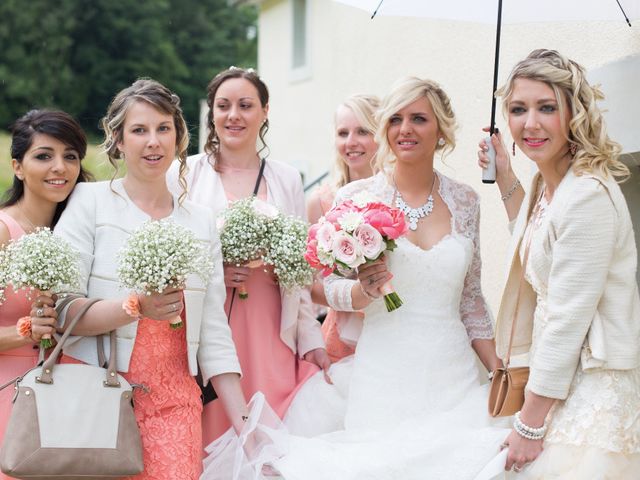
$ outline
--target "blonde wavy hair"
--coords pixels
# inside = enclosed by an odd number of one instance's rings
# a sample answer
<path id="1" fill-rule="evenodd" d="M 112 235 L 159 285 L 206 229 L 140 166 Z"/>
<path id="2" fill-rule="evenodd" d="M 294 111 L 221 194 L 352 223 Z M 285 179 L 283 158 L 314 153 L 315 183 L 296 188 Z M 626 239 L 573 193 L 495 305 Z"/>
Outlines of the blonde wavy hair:
<path id="1" fill-rule="evenodd" d="M 560 118 L 565 119 L 564 109 L 568 106 L 572 112 L 568 127 L 568 141 L 577 147 L 573 158 L 572 167 L 576 175 L 587 173 L 607 178 L 615 178 L 622 181 L 629 177 L 630 171 L 619 159 L 621 149 L 620 145 L 609 138 L 603 116 L 596 102 L 605 98 L 598 86 L 591 86 L 586 79 L 585 68 L 554 50 L 536 49 L 514 67 L 505 85 L 496 92 L 496 96 L 503 96 L 503 112 L 507 115 L 509 101 L 513 93 L 515 80 L 520 78 L 543 82 L 553 89 L 559 108 Z"/>
<path id="2" fill-rule="evenodd" d="M 184 176 L 186 169 L 187 150 L 189 143 L 189 135 L 187 126 L 183 116 L 179 97 L 157 81 L 146 78 L 140 78 L 130 86 L 122 90 L 114 97 L 109 106 L 106 114 L 101 121 L 101 126 L 105 133 L 105 138 L 101 146 L 115 170 L 112 179 L 116 178 L 119 168 L 118 160 L 124 159 L 117 145 L 122 142 L 124 125 L 127 114 L 132 105 L 137 102 L 146 102 L 164 114 L 172 115 L 176 132 L 176 156 L 180 162 L 179 173 L 179 183 L 182 191 L 178 201 L 182 202 L 186 195 L 187 185 Z"/>
<path id="3" fill-rule="evenodd" d="M 374 136 L 378 126 L 375 117 L 376 111 L 380 105 L 379 98 L 373 95 L 361 94 L 356 94 L 349 97 L 337 107 L 346 107 L 352 111 L 361 127 Z M 348 165 L 336 149 L 335 166 L 335 175 L 334 185 L 337 189 L 351 182 Z M 337 119 L 337 108 L 334 117 L 334 126 Z M 371 161 L 373 166 L 376 156 L 375 154 Z"/>
<path id="4" fill-rule="evenodd" d="M 384 99 L 376 117 L 379 126 L 375 136 L 375 141 L 379 145 L 373 172 L 378 172 L 395 163 L 396 159 L 387 138 L 390 118 L 404 108 L 422 97 L 428 98 L 435 115 L 441 136 L 445 141 L 443 145 L 436 145 L 436 150 L 444 156 L 455 148 L 456 142 L 455 138 L 456 120 L 449 98 L 440 85 L 431 80 L 414 77 L 408 77 L 395 83 L 390 92 Z"/>

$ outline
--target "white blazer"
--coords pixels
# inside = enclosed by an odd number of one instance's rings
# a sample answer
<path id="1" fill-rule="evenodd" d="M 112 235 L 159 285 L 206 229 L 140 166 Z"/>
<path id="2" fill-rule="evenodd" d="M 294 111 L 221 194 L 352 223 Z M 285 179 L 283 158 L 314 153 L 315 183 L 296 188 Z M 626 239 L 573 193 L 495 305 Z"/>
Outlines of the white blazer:
<path id="1" fill-rule="evenodd" d="M 315 318 L 312 310 L 309 289 L 300 289 L 290 293 L 281 288 L 281 318 L 280 339 L 294 352 L 301 356 L 314 349 L 325 347 L 319 323 Z M 265 162 L 264 177 L 268 187 L 267 201 L 278 207 L 283 213 L 297 216 L 306 220 L 303 188 L 299 172 L 291 166 L 270 159 Z M 208 207 L 217 215 L 227 207 L 228 203 L 220 177 L 209 162 L 208 154 L 199 154 L 188 158 L 185 178 L 187 185 L 188 198 L 194 202 Z M 182 188 L 179 184 L 178 177 L 179 163 L 175 160 L 167 174 L 167 182 L 170 188 L 178 197 L 182 192 Z"/>
<path id="2" fill-rule="evenodd" d="M 591 175 L 576 176 L 570 168 L 558 188 L 535 237 L 542 240 L 532 242 L 528 261 L 547 290 L 546 307 L 547 322 L 536 342 L 535 354 L 531 358 L 528 388 L 536 394 L 559 399 L 566 398 L 578 364 L 584 369 L 599 368 L 627 370 L 640 366 L 640 301 L 636 279 L 637 253 L 631 219 L 625 199 L 616 182 Z M 536 200 L 540 177 L 537 173 L 517 218 L 509 251 L 510 267 L 496 326 L 497 354 L 504 359 L 507 351 L 522 268 L 519 252 L 528 217 Z M 526 281 L 521 297 L 512 354 L 528 353 L 532 343 L 533 315 L 536 305 L 536 294 Z"/>
<path id="3" fill-rule="evenodd" d="M 80 287 L 77 293 L 89 297 L 105 299 L 125 299 L 129 293 L 120 284 L 117 278 L 117 255 L 132 232 L 151 218 L 131 201 L 122 184 L 122 179 L 113 182 L 83 183 L 77 185 L 64 212 L 55 228 L 55 234 L 67 240 L 79 253 L 81 276 Z M 178 199 L 174 196 L 174 209 L 170 217 L 174 222 L 190 229 L 200 241 L 209 246 L 214 262 L 214 270 L 206 286 L 198 276 L 192 275 L 187 278 L 184 294 L 186 318 L 186 334 L 189 370 L 192 375 L 197 375 L 199 363 L 204 381 L 216 375 L 229 372 L 240 373 L 240 367 L 224 310 L 225 295 L 220 245 L 214 219 L 209 210 L 188 201 L 178 204 Z M 116 330 L 118 370 L 127 372 L 139 324 L 135 321 Z M 95 337 L 70 337 L 64 350 L 67 355 L 92 364 L 98 364 Z M 109 344 L 105 341 L 105 351 L 109 352 Z"/>

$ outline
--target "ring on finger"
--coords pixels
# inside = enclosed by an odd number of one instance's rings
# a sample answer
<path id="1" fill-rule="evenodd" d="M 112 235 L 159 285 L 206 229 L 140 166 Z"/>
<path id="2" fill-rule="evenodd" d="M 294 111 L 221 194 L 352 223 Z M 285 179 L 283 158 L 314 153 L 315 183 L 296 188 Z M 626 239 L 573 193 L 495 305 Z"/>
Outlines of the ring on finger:
<path id="1" fill-rule="evenodd" d="M 39 317 L 44 317 L 44 308 L 41 307 L 36 309 L 36 316 Z"/>
<path id="2" fill-rule="evenodd" d="M 515 465 L 513 468 L 514 472 L 518 473 L 521 472 L 521 471 L 523 467 L 521 466 Z"/>

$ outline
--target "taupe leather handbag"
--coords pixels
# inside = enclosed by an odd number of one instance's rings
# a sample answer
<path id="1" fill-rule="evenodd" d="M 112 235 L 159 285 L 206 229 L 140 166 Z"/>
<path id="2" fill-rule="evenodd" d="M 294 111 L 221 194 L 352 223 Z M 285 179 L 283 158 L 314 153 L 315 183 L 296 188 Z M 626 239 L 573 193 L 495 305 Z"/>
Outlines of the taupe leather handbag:
<path id="1" fill-rule="evenodd" d="M 0 467 L 3 473 L 19 479 L 42 480 L 54 479 L 61 480 L 113 479 L 139 473 L 143 470 L 142 449 L 140 436 L 134 415 L 132 401 L 133 387 L 117 373 L 115 332 L 110 333 L 110 357 L 105 369 L 102 336 L 98 337 L 100 366 L 81 364 L 55 364 L 65 342 L 79 319 L 98 298 L 88 301 L 71 322 L 48 359 L 16 379 L 13 406 L 0 453 Z"/>
<path id="2" fill-rule="evenodd" d="M 527 265 L 532 234 L 532 229 L 530 225 L 530 231 L 527 240 L 523 257 L 523 262 L 518 290 L 509 343 L 505 363 L 503 368 L 499 368 L 494 371 L 490 387 L 488 406 L 489 413 L 492 417 L 511 416 L 521 409 L 524 403 L 525 391 L 529 376 L 529 367 L 525 366 L 521 367 L 509 367 L 510 363 L 513 340 L 517 322 L 521 293 L 524 286 L 525 278 L 525 273 Z M 535 212 L 531 217 L 535 217 Z"/>

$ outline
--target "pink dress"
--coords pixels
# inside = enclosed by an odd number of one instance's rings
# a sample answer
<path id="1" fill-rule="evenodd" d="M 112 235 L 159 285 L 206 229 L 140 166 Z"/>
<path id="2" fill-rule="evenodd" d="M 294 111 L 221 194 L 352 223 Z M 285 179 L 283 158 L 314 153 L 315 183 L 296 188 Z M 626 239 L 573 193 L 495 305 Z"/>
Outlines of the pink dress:
<path id="1" fill-rule="evenodd" d="M 265 272 L 263 268 L 255 268 L 245 284 L 249 297 L 245 300 L 241 300 L 236 292 L 229 321 L 243 375 L 240 381 L 247 401 L 257 391 L 263 392 L 269 404 L 279 416 L 283 416 L 301 384 L 318 370 L 316 366 L 298 358 L 280 338 L 281 320 L 281 297 L 280 288 L 270 273 Z M 203 445 L 207 445 L 224 433 L 231 425 L 219 401 L 215 400 L 204 406 L 203 417 Z M 233 169 L 234 184 L 241 192 L 254 187 L 258 170 Z M 264 179 L 257 194 L 260 199 L 267 201 L 267 185 Z M 227 288 L 227 298 L 224 311 L 229 312 L 232 289 Z M 239 198 L 225 189 L 225 193 L 229 201 Z"/>
<path id="2" fill-rule="evenodd" d="M 336 319 L 339 312 L 329 308 L 322 325 L 322 332 L 326 345 L 326 349 L 332 363 L 334 363 L 349 355 L 353 355 L 355 351 L 355 347 L 347 344 L 341 340 Z M 325 184 L 319 187 L 318 194 L 318 198 L 321 210 L 323 214 L 327 212 L 332 207 L 336 192 L 335 188 L 332 188 L 329 184 Z M 362 317 L 365 316 L 359 312 L 356 313 Z"/>
<path id="3" fill-rule="evenodd" d="M 36 365 L 39 351 L 37 346 L 29 344 L 12 350 L 0 351 L 0 385 L 5 383 L 22 374 Z M 14 326 L 19 318 L 29 314 L 31 307 L 31 303 L 27 298 L 26 293 L 22 291 L 14 292 L 9 286 L 5 292 L 6 301 L 0 305 L 0 327 Z M 14 394 L 14 389 L 9 386 L 0 392 L 0 442 L 2 440 L 11 411 L 12 401 Z M 0 211 L 0 221 L 6 225 L 9 231 L 11 239 L 17 239 L 25 233 L 16 221 L 6 213 Z M 0 473 L 0 480 L 13 478 Z"/>

